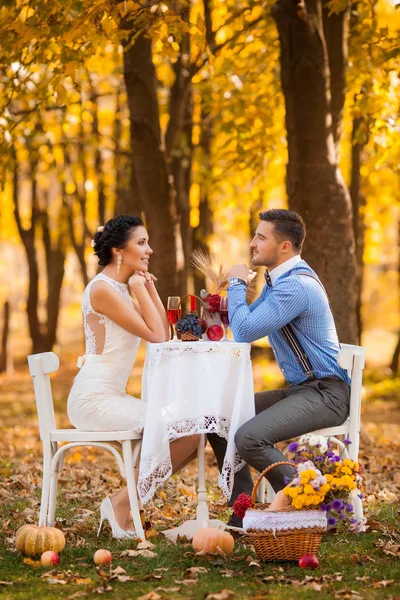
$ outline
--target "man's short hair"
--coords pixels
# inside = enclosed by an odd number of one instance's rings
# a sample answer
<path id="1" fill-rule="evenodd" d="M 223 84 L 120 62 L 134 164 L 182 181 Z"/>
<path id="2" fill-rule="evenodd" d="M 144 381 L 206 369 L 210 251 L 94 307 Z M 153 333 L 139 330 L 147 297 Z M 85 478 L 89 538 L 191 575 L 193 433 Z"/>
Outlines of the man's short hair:
<path id="1" fill-rule="evenodd" d="M 271 209 L 259 213 L 259 218 L 261 220 L 273 223 L 275 227 L 275 234 L 279 241 L 289 240 L 291 242 L 294 249 L 300 252 L 306 235 L 306 230 L 305 225 L 300 215 L 293 211 L 282 209 Z"/>

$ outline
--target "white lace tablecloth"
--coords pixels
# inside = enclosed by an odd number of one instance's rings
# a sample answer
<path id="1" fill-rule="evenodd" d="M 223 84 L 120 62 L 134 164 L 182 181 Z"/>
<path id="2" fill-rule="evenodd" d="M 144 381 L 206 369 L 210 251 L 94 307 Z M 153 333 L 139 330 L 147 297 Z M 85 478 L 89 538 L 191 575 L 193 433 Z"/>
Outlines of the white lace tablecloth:
<path id="1" fill-rule="evenodd" d="M 142 383 L 142 398 L 147 404 L 138 481 L 138 492 L 143 503 L 149 501 L 157 489 L 172 473 L 169 445 L 170 441 L 192 434 L 205 433 L 216 433 L 227 439 L 227 449 L 219 483 L 225 495 L 229 498 L 233 489 L 234 473 L 244 465 L 236 451 L 234 436 L 239 427 L 255 415 L 252 367 L 250 357 L 250 344 L 231 342 L 180 342 L 148 343 Z"/>

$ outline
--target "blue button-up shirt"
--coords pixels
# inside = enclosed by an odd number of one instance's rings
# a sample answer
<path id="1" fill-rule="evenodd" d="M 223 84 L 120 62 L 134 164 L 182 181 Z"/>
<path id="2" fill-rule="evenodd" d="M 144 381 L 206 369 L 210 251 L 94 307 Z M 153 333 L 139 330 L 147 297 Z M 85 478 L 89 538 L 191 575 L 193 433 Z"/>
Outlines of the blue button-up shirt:
<path id="1" fill-rule="evenodd" d="M 340 348 L 333 318 L 327 297 L 320 283 L 311 277 L 297 273 L 308 272 L 316 277 L 315 273 L 304 260 L 299 260 L 294 265 L 273 281 L 273 287 L 265 285 L 259 298 L 249 306 L 246 301 L 246 285 L 229 286 L 228 290 L 230 324 L 235 340 L 239 342 L 251 342 L 267 336 L 277 361 L 288 383 L 294 385 L 304 382 L 307 378 L 280 330 L 285 325 L 290 323 L 299 341 L 313 368 L 315 377 L 320 378 L 336 376 L 350 383 L 347 372 L 337 365 L 337 356 Z"/>

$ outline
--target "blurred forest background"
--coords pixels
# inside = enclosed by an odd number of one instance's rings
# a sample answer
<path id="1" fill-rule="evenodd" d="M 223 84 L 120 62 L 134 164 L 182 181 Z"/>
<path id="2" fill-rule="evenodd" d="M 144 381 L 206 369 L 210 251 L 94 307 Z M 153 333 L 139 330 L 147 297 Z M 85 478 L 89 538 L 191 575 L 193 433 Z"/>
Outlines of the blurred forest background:
<path id="1" fill-rule="evenodd" d="M 400 234 L 399 190 L 400 186 L 400 69 L 399 52 L 400 11 L 392 0 L 321 1 L 293 0 L 174 0 L 140 2 L 109 0 L 3 0 L 0 10 L 0 231 L 1 371 L 11 372 L 16 364 L 26 364 L 26 354 L 54 349 L 64 358 L 83 351 L 80 305 L 82 290 L 98 268 L 89 244 L 97 227 L 117 213 L 139 214 L 145 219 L 154 253 L 150 270 L 158 277 L 161 296 L 198 292 L 205 282 L 190 267 L 190 254 L 193 248 L 222 252 L 226 264 L 249 260 L 248 244 L 261 209 L 286 206 L 301 213 L 309 229 L 303 256 L 317 271 L 330 294 L 341 341 L 366 344 L 368 365 L 381 367 L 386 375 L 398 372 L 400 348 L 399 308 Z"/>

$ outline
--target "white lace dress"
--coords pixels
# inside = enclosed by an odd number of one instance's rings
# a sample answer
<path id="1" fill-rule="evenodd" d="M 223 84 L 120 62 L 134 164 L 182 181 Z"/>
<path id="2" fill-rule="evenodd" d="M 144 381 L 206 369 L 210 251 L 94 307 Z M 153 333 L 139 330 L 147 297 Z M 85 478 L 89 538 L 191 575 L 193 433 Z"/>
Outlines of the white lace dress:
<path id="1" fill-rule="evenodd" d="M 104 281 L 120 294 L 124 301 L 132 304 L 127 285 L 116 281 L 100 272 L 87 286 L 82 297 L 82 307 L 86 347 L 86 354 L 78 359 L 78 364 L 81 368 L 75 379 L 68 398 L 68 415 L 71 422 L 77 429 L 91 431 L 134 430 L 141 433 L 144 424 L 146 409 L 146 403 L 127 394 L 126 387 L 136 356 L 140 338 L 128 332 L 104 315 L 93 310 L 90 299 L 91 286 L 97 281 Z"/>

